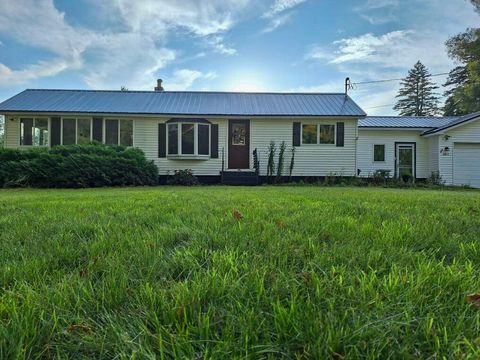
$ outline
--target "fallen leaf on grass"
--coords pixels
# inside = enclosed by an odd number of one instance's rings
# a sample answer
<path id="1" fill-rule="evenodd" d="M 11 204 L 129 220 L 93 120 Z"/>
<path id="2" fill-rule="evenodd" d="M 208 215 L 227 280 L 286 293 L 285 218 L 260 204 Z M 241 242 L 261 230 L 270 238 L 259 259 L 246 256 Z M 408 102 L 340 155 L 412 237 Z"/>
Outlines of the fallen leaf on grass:
<path id="1" fill-rule="evenodd" d="M 311 278 L 311 276 L 310 272 L 307 272 L 305 271 L 300 274 L 303 279 L 305 282 L 309 282 Z"/>
<path id="2" fill-rule="evenodd" d="M 88 275 L 88 268 L 86 268 L 82 269 L 79 273 L 80 277 L 84 278 L 85 277 Z"/>
<path id="3" fill-rule="evenodd" d="M 344 356 L 336 352 L 333 352 L 332 354 L 332 358 L 336 360 L 340 360 L 344 359 Z"/>
<path id="4" fill-rule="evenodd" d="M 234 218 L 238 221 L 240 221 L 243 217 L 243 216 L 237 209 L 233 209 L 233 213 L 232 214 Z"/>
<path id="5" fill-rule="evenodd" d="M 285 226 L 283 221 L 279 220 L 277 220 L 276 223 L 277 227 L 281 229 L 283 229 Z"/>
<path id="6" fill-rule="evenodd" d="M 67 331 L 71 333 L 74 332 L 78 331 L 86 333 L 90 333 L 91 332 L 91 328 L 89 326 L 80 324 L 73 324 L 75 325 L 70 325 L 67 329 Z"/>
<path id="7" fill-rule="evenodd" d="M 471 295 L 467 295 L 466 298 L 467 303 L 471 304 L 473 306 L 480 309 L 480 294 L 469 294 Z"/>

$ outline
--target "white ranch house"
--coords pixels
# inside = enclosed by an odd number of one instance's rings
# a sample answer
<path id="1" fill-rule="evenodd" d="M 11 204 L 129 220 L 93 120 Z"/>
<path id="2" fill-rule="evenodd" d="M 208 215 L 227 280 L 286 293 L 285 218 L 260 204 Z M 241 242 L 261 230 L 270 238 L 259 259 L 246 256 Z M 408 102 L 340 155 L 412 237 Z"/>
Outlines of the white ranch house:
<path id="1" fill-rule="evenodd" d="M 28 89 L 0 104 L 0 115 L 5 115 L 5 146 L 9 148 L 25 148 L 86 143 L 92 141 L 138 147 L 144 151 L 147 157 L 155 162 L 163 179 L 180 169 L 192 169 L 195 175 L 206 180 L 230 183 L 246 183 L 255 177 L 266 175 L 268 145 L 274 140 L 278 147 L 283 140 L 287 147 L 285 165 L 287 170 L 294 147 L 295 163 L 292 176 L 296 178 L 334 176 L 370 176 L 377 170 L 389 170 L 392 177 L 409 174 L 418 179 L 426 178 L 437 171 L 447 184 L 480 187 L 480 112 L 461 117 L 367 117 L 364 111 L 348 96 L 342 93 L 243 93 L 221 92 L 115 91 L 58 90 Z"/>

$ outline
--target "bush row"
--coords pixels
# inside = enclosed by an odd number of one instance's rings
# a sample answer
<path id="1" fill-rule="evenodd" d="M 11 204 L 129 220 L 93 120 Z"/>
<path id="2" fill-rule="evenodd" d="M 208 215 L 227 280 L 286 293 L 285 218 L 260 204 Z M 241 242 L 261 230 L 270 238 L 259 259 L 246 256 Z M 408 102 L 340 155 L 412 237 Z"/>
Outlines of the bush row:
<path id="1" fill-rule="evenodd" d="M 99 144 L 59 146 L 50 149 L 46 148 L 36 148 L 27 150 L 5 149 L 0 149 L 0 187 L 7 187 L 73 188 L 138 185 L 153 185 L 158 183 L 158 170 L 152 161 L 147 160 L 144 154 L 140 149 L 117 146 L 110 146 Z"/>

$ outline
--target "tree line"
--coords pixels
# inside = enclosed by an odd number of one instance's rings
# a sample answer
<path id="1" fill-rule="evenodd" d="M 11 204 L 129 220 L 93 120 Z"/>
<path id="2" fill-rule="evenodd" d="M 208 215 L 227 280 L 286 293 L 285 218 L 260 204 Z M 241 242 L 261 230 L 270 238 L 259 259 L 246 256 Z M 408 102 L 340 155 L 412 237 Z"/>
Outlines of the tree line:
<path id="1" fill-rule="evenodd" d="M 447 39 L 446 46 L 449 57 L 459 64 L 450 71 L 446 81 L 443 85 L 445 89 L 443 94 L 446 98 L 443 108 L 440 107 L 440 95 L 435 91 L 439 88 L 432 79 L 432 75 L 420 61 L 416 63 L 405 78 L 401 80 L 401 86 L 396 97 L 397 101 L 393 109 L 403 116 L 426 116 L 437 115 L 443 112 L 444 116 L 461 115 L 480 111 L 480 28 L 469 28 L 464 32 Z M 480 0 L 470 0 L 474 7 L 476 12 L 480 14 Z"/>

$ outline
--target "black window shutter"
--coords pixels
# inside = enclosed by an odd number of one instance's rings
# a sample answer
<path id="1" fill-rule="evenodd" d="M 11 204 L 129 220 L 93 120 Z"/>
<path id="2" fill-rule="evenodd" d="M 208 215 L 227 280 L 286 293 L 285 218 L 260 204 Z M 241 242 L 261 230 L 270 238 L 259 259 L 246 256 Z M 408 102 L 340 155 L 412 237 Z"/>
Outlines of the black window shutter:
<path id="1" fill-rule="evenodd" d="M 339 147 L 343 147 L 344 145 L 344 123 L 342 122 L 338 122 L 337 125 L 336 142 L 336 146 Z"/>
<path id="2" fill-rule="evenodd" d="M 158 126 L 158 157 L 161 158 L 165 158 L 166 156 L 166 124 L 164 123 L 159 123 Z"/>
<path id="3" fill-rule="evenodd" d="M 53 146 L 60 145 L 61 131 L 61 121 L 60 117 L 51 117 L 51 146 Z"/>
<path id="4" fill-rule="evenodd" d="M 218 134 L 218 124 L 212 124 L 211 127 L 211 158 L 217 158 L 219 157 L 218 150 L 219 143 Z"/>
<path id="5" fill-rule="evenodd" d="M 301 123 L 297 122 L 294 122 L 293 125 L 293 146 L 300 146 L 301 142 L 300 140 L 301 128 Z"/>
<path id="6" fill-rule="evenodd" d="M 93 120 L 92 139 L 95 141 L 102 142 L 103 140 L 103 120 L 102 118 L 94 117 Z"/>

